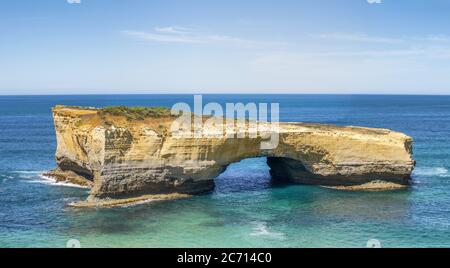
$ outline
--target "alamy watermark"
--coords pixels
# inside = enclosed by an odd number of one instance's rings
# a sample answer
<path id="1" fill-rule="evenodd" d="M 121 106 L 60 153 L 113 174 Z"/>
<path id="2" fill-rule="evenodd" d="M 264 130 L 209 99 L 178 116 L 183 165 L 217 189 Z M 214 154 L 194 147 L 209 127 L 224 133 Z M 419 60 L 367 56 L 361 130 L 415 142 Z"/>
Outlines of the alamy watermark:
<path id="1" fill-rule="evenodd" d="M 186 103 L 178 103 L 174 105 L 171 110 L 171 114 L 178 117 L 171 126 L 172 137 L 177 138 L 215 138 L 238 139 L 261 139 L 260 148 L 263 150 L 269 150 L 277 148 L 279 141 L 279 103 L 256 103 L 252 102 L 248 103 L 226 103 L 225 107 L 218 103 L 212 102 L 204 104 L 202 95 L 194 95 L 194 108 Z"/>
<path id="2" fill-rule="evenodd" d="M 67 241 L 66 246 L 68 248 L 81 248 L 81 244 L 79 240 L 75 239 L 71 239 Z"/>
<path id="3" fill-rule="evenodd" d="M 376 239 L 372 239 L 368 240 L 368 241 L 366 245 L 367 248 L 382 248 L 381 241 L 380 241 Z"/>
<path id="4" fill-rule="evenodd" d="M 371 239 L 367 241 L 366 247 L 369 248 L 382 248 L 382 246 L 381 242 L 377 239 Z M 68 248 L 82 248 L 80 241 L 77 239 L 71 239 L 67 241 L 66 246 Z"/>

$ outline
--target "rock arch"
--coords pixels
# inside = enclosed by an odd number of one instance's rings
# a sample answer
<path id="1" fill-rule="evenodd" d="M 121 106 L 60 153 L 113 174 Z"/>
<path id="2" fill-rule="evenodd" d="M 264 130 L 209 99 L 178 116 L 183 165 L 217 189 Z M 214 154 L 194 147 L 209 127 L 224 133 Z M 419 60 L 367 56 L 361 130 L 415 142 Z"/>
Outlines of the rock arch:
<path id="1" fill-rule="evenodd" d="M 140 120 L 131 120 L 119 115 L 105 117 L 100 115 L 99 110 L 59 106 L 53 109 L 58 145 L 56 156 L 59 167 L 57 171 L 60 176 L 66 172 L 82 171 L 80 175 L 87 174 L 93 178 L 92 198 L 128 198 L 142 195 L 175 193 L 196 194 L 211 190 L 214 186 L 214 179 L 225 170 L 227 166 L 247 158 L 267 157 L 272 176 L 298 183 L 343 187 L 348 186 L 356 188 L 367 183 L 379 182 L 375 188 L 388 188 L 408 185 L 415 162 L 412 158 L 412 139 L 404 134 L 382 129 L 378 129 L 295 123 L 280 123 L 276 133 L 279 137 L 279 145 L 272 149 L 261 149 L 261 143 L 265 140 L 258 134 L 256 138 L 196 137 L 176 138 L 168 131 L 173 118 L 148 118 Z"/>

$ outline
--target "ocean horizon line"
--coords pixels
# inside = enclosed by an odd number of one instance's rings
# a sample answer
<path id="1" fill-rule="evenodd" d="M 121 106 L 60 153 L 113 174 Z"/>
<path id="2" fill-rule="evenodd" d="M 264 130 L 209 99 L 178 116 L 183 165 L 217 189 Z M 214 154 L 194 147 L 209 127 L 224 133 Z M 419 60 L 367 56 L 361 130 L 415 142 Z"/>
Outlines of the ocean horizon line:
<path id="1" fill-rule="evenodd" d="M 443 93 L 441 94 L 437 93 L 433 94 L 407 93 L 178 93 L 171 92 L 167 93 L 94 93 L 72 94 L 73 93 L 65 94 L 0 94 L 0 97 L 30 97 L 37 96 L 35 97 L 43 96 L 41 97 L 54 96 L 128 96 L 132 95 L 139 96 L 164 95 L 180 95 L 191 96 L 196 95 L 215 96 L 226 95 L 249 96 L 253 95 L 264 96 L 278 95 L 293 96 L 302 96 L 300 95 L 309 96 L 450 96 L 450 93 Z"/>

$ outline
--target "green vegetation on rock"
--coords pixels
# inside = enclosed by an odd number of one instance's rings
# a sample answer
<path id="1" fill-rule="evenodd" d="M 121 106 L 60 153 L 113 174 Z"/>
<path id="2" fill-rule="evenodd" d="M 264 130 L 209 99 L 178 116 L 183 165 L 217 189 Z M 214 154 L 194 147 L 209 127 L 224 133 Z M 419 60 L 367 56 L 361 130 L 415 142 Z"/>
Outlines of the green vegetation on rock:
<path id="1" fill-rule="evenodd" d="M 111 106 L 100 109 L 100 113 L 105 115 L 107 114 L 115 116 L 124 116 L 130 120 L 143 120 L 147 118 L 156 118 L 171 117 L 171 110 L 165 107 L 137 107 L 115 106 Z"/>

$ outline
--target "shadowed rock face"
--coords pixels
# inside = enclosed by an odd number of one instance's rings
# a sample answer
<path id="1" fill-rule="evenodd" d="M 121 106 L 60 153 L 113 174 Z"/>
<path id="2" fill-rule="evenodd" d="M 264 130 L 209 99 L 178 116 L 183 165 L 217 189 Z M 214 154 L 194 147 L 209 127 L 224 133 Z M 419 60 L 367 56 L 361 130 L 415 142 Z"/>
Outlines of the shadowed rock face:
<path id="1" fill-rule="evenodd" d="M 370 163 L 365 165 L 373 171 L 364 173 L 356 172 L 355 173 L 349 172 L 344 176 L 341 174 L 328 174 L 322 175 L 318 173 L 312 173 L 304 166 L 302 162 L 297 160 L 286 158 L 269 157 L 267 163 L 270 168 L 270 174 L 274 179 L 302 184 L 330 186 L 349 186 L 362 185 L 373 182 L 388 182 L 400 185 L 399 186 L 407 186 L 410 182 L 410 175 L 406 169 L 405 172 L 402 176 L 402 172 L 397 172 L 394 170 L 386 170 L 386 165 L 379 165 L 375 164 L 370 167 Z M 347 165 L 348 167 L 352 165 Z"/>
<path id="2" fill-rule="evenodd" d="M 385 181 L 391 189 L 393 184 L 400 186 L 408 185 L 415 163 L 412 157 L 412 139 L 406 135 L 388 130 L 295 123 L 281 123 L 276 130 L 279 135 L 279 144 L 275 149 L 263 150 L 260 145 L 263 138 L 258 134 L 256 138 L 230 138 L 223 137 L 175 138 L 170 131 L 174 117 L 149 118 L 137 120 L 118 115 L 104 115 L 98 109 L 57 106 L 53 111 L 58 146 L 56 154 L 58 179 L 62 180 L 64 172 L 72 174 L 65 179 L 72 180 L 75 173 L 78 177 L 75 181 L 85 180 L 87 185 L 93 185 L 90 198 L 129 198 L 143 195 L 173 193 L 196 194 L 211 190 L 214 186 L 214 178 L 224 171 L 229 164 L 253 157 L 267 157 L 273 178 L 297 183 L 330 186 L 360 186 L 367 183 L 380 182 L 377 187 L 382 189 Z"/>

